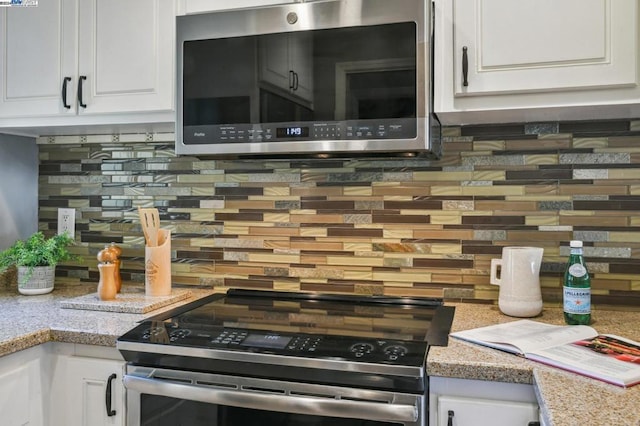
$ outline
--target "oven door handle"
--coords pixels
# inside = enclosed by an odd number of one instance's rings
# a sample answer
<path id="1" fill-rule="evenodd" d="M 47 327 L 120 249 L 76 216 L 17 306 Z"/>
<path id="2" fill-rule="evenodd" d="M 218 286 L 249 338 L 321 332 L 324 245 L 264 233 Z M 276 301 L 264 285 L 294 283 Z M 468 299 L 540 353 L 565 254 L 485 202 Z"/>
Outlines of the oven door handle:
<path id="1" fill-rule="evenodd" d="M 418 418 L 418 408 L 412 405 L 405 405 L 367 402 L 348 400 L 342 400 L 323 399 L 315 397 L 294 396 L 278 394 L 265 394 L 248 391 L 222 390 L 208 387 L 170 382 L 129 375 L 124 375 L 123 383 L 126 389 L 141 393 L 226 406 L 242 407 L 251 409 L 323 416 L 362 419 L 364 414 L 368 420 L 392 422 L 415 422 Z"/>

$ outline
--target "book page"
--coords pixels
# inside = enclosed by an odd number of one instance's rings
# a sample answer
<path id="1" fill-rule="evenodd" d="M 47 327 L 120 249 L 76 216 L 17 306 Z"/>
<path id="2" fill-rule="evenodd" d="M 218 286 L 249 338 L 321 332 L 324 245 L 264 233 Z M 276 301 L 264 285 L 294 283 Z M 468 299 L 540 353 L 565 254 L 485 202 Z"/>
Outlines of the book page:
<path id="1" fill-rule="evenodd" d="M 600 335 L 593 338 L 571 344 L 532 351 L 527 357 L 534 360 L 620 385 L 629 385 L 640 382 L 640 347 L 637 342 L 630 341 L 617 336 L 607 335 Z"/>
<path id="2" fill-rule="evenodd" d="M 511 352 L 523 354 L 536 350 L 561 345 L 596 336 L 597 332 L 593 328 L 586 326 L 559 326 L 542 323 L 530 320 L 520 320 L 511 322 L 452 333 L 451 336 Z"/>

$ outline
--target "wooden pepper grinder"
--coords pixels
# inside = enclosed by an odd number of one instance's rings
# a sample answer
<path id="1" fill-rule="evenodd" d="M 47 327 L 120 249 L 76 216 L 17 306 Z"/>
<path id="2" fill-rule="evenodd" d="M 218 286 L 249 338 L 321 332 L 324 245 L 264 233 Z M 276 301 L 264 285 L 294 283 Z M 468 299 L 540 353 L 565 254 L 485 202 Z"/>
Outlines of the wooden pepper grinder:
<path id="1" fill-rule="evenodd" d="M 121 261 L 120 257 L 122 253 L 122 249 L 113 242 L 108 246 L 113 253 L 115 258 L 113 262 L 115 266 L 114 277 L 116 284 L 117 293 L 120 293 L 122 285 L 122 280 L 120 270 L 121 265 Z"/>
<path id="2" fill-rule="evenodd" d="M 115 276 L 115 265 L 113 262 L 115 258 L 114 252 L 110 248 L 106 248 L 97 253 L 97 258 L 99 263 L 98 266 L 100 277 L 98 285 L 98 296 L 100 300 L 115 300 L 117 292 Z"/>

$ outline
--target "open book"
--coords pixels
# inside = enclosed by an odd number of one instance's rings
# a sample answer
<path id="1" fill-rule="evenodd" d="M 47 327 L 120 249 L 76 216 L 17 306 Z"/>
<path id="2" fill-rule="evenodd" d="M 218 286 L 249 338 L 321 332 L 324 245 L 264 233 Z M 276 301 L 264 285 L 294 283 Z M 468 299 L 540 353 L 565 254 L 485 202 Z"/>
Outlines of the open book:
<path id="1" fill-rule="evenodd" d="M 572 326 L 557 326 L 529 320 L 518 320 L 511 322 L 451 333 L 452 337 L 517 354 L 525 358 L 574 372 L 620 386 L 627 387 L 640 383 L 640 343 L 612 335 L 601 335 L 591 327 L 582 325 Z"/>

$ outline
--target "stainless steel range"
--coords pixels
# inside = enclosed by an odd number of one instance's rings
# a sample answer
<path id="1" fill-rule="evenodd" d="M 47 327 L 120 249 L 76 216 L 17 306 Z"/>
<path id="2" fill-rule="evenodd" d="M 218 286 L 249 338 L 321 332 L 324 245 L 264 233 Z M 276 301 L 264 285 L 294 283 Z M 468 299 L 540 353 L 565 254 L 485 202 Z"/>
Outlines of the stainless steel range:
<path id="1" fill-rule="evenodd" d="M 212 425 L 216 426 L 287 425 L 424 425 L 428 424 L 426 358 L 430 345 L 446 345 L 455 308 L 443 306 L 441 299 L 380 297 L 240 290 L 231 290 L 226 294 L 216 294 L 144 322 L 118 339 L 117 347 L 128 362 L 124 382 L 127 392 L 127 425 Z"/>

